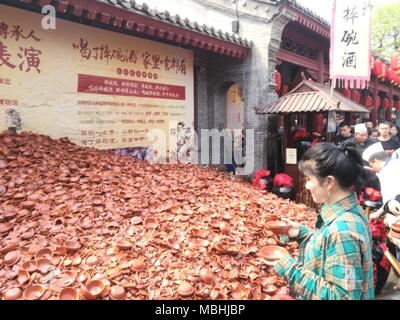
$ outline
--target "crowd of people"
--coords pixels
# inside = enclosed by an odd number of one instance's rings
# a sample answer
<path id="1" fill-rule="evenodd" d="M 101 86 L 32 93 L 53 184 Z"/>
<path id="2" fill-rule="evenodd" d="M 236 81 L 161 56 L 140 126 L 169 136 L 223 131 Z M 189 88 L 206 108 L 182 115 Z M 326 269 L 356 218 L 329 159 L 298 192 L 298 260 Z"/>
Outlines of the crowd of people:
<path id="1" fill-rule="evenodd" d="M 324 204 L 318 215 L 315 230 L 288 220 L 290 227 L 288 233 L 289 241 L 295 240 L 299 241 L 299 255 L 296 260 L 287 253 L 277 262 L 274 268 L 277 273 L 286 279 L 292 292 L 300 299 L 373 299 L 376 293 L 374 279 L 375 269 L 371 252 L 373 244 L 369 218 L 373 220 L 383 219 L 388 227 L 400 221 L 400 129 L 390 122 L 382 122 L 374 129 L 372 122 L 360 123 L 352 127 L 344 120 L 338 124 L 337 132 L 332 144 L 325 142 L 307 145 L 298 166 L 306 179 L 306 188 L 312 195 L 314 202 Z M 371 185 L 382 194 L 382 207 L 368 217 L 361 209 L 358 192 Z M 307 137 L 302 130 L 297 130 L 295 140 L 304 141 Z M 395 246 L 400 249 L 400 241 L 390 239 Z M 397 249 L 397 259 L 400 260 L 400 251 Z"/>

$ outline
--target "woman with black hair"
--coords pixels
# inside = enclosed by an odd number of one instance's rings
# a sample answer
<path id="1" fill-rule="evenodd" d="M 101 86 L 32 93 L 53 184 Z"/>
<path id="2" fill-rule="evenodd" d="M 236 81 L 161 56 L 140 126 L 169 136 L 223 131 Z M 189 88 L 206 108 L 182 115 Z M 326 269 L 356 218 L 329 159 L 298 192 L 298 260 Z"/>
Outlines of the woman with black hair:
<path id="1" fill-rule="evenodd" d="M 372 239 L 368 220 L 362 209 L 358 204 L 357 197 L 352 188 L 358 184 L 360 179 L 364 176 L 363 162 L 354 144 L 350 142 L 344 142 L 341 146 L 337 147 L 329 143 L 321 143 L 308 150 L 299 164 L 299 169 L 305 176 L 307 180 L 306 186 L 316 203 L 324 203 L 320 213 L 317 218 L 315 229 L 311 230 L 307 227 L 290 221 L 289 238 L 299 240 L 299 253 L 297 261 L 287 253 L 278 261 L 274 268 L 277 273 L 286 279 L 293 294 L 300 299 L 316 299 L 331 300 L 354 299 L 374 299 L 373 266 L 371 251 Z"/>

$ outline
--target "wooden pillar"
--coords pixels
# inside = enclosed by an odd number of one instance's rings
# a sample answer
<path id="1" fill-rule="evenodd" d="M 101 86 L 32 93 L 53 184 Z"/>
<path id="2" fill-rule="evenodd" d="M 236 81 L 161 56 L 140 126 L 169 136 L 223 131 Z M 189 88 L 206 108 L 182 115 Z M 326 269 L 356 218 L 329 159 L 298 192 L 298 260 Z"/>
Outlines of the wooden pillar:
<path id="1" fill-rule="evenodd" d="M 388 121 L 392 121 L 392 107 L 394 106 L 393 95 L 393 88 L 394 87 L 390 86 L 389 93 L 389 106 L 387 110 L 386 111 L 386 120 Z"/>

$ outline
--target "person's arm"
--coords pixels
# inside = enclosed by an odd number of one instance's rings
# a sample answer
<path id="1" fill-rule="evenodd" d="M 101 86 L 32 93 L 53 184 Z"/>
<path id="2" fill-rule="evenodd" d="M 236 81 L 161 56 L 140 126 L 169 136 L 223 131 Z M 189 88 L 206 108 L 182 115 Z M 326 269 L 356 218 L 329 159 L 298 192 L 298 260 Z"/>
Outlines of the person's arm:
<path id="1" fill-rule="evenodd" d="M 326 260 L 321 268 L 325 271 L 325 276 L 318 275 L 298 262 L 289 255 L 286 255 L 275 265 L 274 270 L 288 281 L 289 286 L 295 296 L 300 296 L 306 299 L 338 300 L 341 299 L 361 299 L 364 281 L 368 281 L 364 278 L 359 239 L 355 239 L 353 235 L 349 232 L 342 232 L 331 235 L 325 250 Z"/>
<path id="2" fill-rule="evenodd" d="M 390 212 L 396 215 L 400 215 L 400 194 L 396 196 L 395 199 L 390 200 L 385 203 L 384 207 L 384 211 L 386 212 Z"/>

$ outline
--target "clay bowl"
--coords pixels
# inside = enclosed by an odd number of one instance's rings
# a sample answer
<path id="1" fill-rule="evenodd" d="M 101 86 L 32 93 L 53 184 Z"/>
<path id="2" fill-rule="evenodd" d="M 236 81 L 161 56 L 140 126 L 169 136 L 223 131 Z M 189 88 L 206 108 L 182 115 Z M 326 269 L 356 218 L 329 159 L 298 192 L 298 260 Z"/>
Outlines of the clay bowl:
<path id="1" fill-rule="evenodd" d="M 6 245 L 0 249 L 0 254 L 5 254 L 11 251 L 12 251 L 18 247 L 18 243 L 14 241 L 13 241 L 11 242 L 10 242 Z"/>
<path id="2" fill-rule="evenodd" d="M 18 262 L 21 257 L 21 253 L 18 251 L 11 251 L 6 254 L 4 258 L 4 264 L 7 266 L 11 266 Z"/>
<path id="3" fill-rule="evenodd" d="M 118 285 L 116 286 L 112 286 L 111 289 L 110 294 L 110 298 L 113 300 L 123 300 L 126 298 L 127 294 L 127 293 L 124 287 L 122 286 L 118 286 Z"/>
<path id="4" fill-rule="evenodd" d="M 390 234 L 392 238 L 394 238 L 398 240 L 400 240 L 400 233 L 397 232 L 392 229 L 391 228 Z"/>
<path id="5" fill-rule="evenodd" d="M 15 300 L 19 299 L 22 295 L 23 293 L 21 289 L 19 288 L 12 288 L 5 291 L 5 293 L 3 295 L 3 299 L 6 300 Z"/>
<path id="6" fill-rule="evenodd" d="M 274 246 L 273 245 L 269 246 L 266 246 L 260 249 L 258 255 L 266 261 L 271 262 L 275 262 L 288 253 L 287 250 L 282 247 L 278 246 Z"/>
<path id="7" fill-rule="evenodd" d="M 21 203 L 21 207 L 24 209 L 29 209 L 27 210 L 33 209 L 36 205 L 37 204 L 33 201 L 27 200 L 29 201 L 25 201 Z"/>
<path id="8" fill-rule="evenodd" d="M 397 224 L 392 224 L 391 229 L 393 231 L 396 233 L 399 233 L 400 235 L 400 224 L 395 223 Z"/>
<path id="9" fill-rule="evenodd" d="M 79 242 L 73 240 L 69 240 L 64 243 L 65 249 L 66 247 L 67 252 L 72 253 L 76 252 L 77 251 L 81 248 L 81 246 Z"/>
<path id="10" fill-rule="evenodd" d="M 77 276 L 75 272 L 71 271 L 66 271 L 62 276 L 57 282 L 57 285 L 62 288 L 71 286 L 75 281 Z"/>
<path id="11" fill-rule="evenodd" d="M 18 210 L 16 208 L 12 207 L 7 207 L 5 208 L 4 209 L 2 215 L 4 219 L 9 220 L 13 219 L 14 218 L 18 215 Z"/>
<path id="12" fill-rule="evenodd" d="M 167 242 L 168 246 L 173 249 L 175 250 L 179 250 L 181 248 L 179 243 L 176 240 L 172 239 L 168 239 Z"/>
<path id="13" fill-rule="evenodd" d="M 37 300 L 41 298 L 45 292 L 46 290 L 44 286 L 39 284 L 35 284 L 30 286 L 25 290 L 23 295 L 26 300 Z"/>
<path id="14" fill-rule="evenodd" d="M 130 219 L 132 220 L 130 221 L 132 225 L 137 225 L 143 222 L 142 218 L 138 216 L 136 216 Z"/>
<path id="15" fill-rule="evenodd" d="M 6 194 L 7 189 L 4 185 L 0 185 L 0 196 L 4 194 L 5 192 Z"/>
<path id="16" fill-rule="evenodd" d="M 187 283 L 183 283 L 185 284 L 181 284 L 178 288 L 178 293 L 182 298 L 186 298 L 191 297 L 195 294 L 195 288 L 191 285 Z"/>
<path id="17" fill-rule="evenodd" d="M 22 264 L 22 268 L 28 272 L 30 272 L 31 273 L 36 271 L 37 269 L 37 265 L 36 260 L 29 260 L 31 261 L 27 261 Z"/>
<path id="18" fill-rule="evenodd" d="M 51 259 L 53 256 L 53 251 L 49 248 L 43 248 L 38 251 L 35 256 L 36 259 L 42 259 L 40 258 Z"/>
<path id="19" fill-rule="evenodd" d="M 104 282 L 100 280 L 93 280 L 89 282 L 88 282 L 86 286 L 86 289 L 91 296 L 96 298 L 100 297 L 104 290 L 105 290 L 105 286 L 106 287 Z"/>
<path id="20" fill-rule="evenodd" d="M 158 221 L 157 219 L 153 217 L 148 217 L 150 218 L 146 218 L 146 220 L 144 222 L 145 227 L 149 229 L 156 229 L 158 226 Z"/>
<path id="21" fill-rule="evenodd" d="M 123 250 L 127 250 L 131 249 L 132 245 L 132 243 L 126 240 L 120 240 L 116 242 L 116 247 L 117 245 L 118 249 Z"/>
<path id="22" fill-rule="evenodd" d="M 11 223 L 0 223 L 0 234 L 6 233 L 12 230 L 13 228 L 13 224 Z"/>
<path id="23" fill-rule="evenodd" d="M 72 287 L 68 287 L 61 289 L 58 296 L 58 300 L 79 300 L 79 291 L 76 289 Z"/>
<path id="24" fill-rule="evenodd" d="M 92 200 L 92 204 L 96 206 L 99 206 L 103 204 L 104 202 L 104 198 L 101 196 L 93 196 L 91 200 Z"/>
<path id="25" fill-rule="evenodd" d="M 214 274 L 212 270 L 208 268 L 204 268 L 202 269 L 201 269 L 199 274 L 200 276 L 200 277 L 204 283 L 211 284 L 214 282 Z"/>
<path id="26" fill-rule="evenodd" d="M 278 235 L 285 235 L 287 234 L 289 229 L 290 229 L 290 225 L 286 224 L 285 222 L 279 221 L 267 221 L 265 225 L 269 230 Z"/>
<path id="27" fill-rule="evenodd" d="M 20 286 L 24 285 L 27 281 L 28 282 L 30 278 L 30 273 L 29 275 L 28 271 L 21 269 L 18 274 L 18 276 L 17 280 Z"/>
<path id="28" fill-rule="evenodd" d="M 139 259 L 135 259 L 131 261 L 131 266 L 132 270 L 137 271 L 135 272 L 139 272 L 143 270 L 144 270 L 145 266 L 145 264 L 143 260 Z"/>
<path id="29" fill-rule="evenodd" d="M 31 229 L 27 231 L 22 234 L 21 235 L 21 239 L 26 240 L 28 240 L 32 238 L 35 234 L 34 229 Z"/>
<path id="30" fill-rule="evenodd" d="M 98 257 L 94 256 L 89 256 L 86 260 L 86 264 L 89 266 L 96 266 L 99 262 L 99 261 Z"/>
<path id="31" fill-rule="evenodd" d="M 47 274 L 52 266 L 50 259 L 42 258 L 37 260 L 37 270 L 38 270 L 43 274 Z"/>

